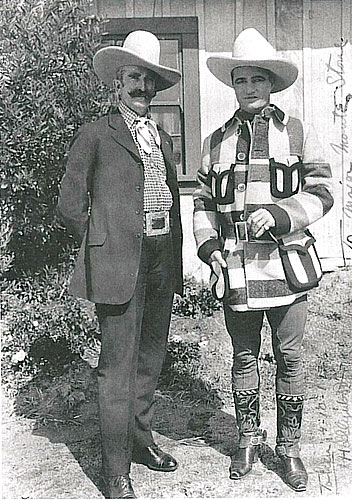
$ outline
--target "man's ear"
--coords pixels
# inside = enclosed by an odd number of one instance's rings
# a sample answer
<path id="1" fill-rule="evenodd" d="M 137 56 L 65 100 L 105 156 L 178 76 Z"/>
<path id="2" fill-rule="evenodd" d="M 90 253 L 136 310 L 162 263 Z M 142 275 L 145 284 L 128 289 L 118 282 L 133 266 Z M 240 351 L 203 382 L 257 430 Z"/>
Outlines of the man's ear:
<path id="1" fill-rule="evenodd" d="M 113 82 L 113 87 L 115 91 L 119 91 L 121 87 L 121 83 L 118 79 L 114 79 Z"/>

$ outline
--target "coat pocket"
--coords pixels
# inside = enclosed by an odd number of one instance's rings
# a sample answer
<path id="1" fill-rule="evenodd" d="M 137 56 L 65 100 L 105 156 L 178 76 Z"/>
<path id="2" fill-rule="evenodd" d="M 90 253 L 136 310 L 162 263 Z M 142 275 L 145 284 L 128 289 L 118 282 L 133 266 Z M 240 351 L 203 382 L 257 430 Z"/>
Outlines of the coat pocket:
<path id="1" fill-rule="evenodd" d="M 104 230 L 89 229 L 87 238 L 87 242 L 88 246 L 101 246 L 105 243 L 107 235 L 107 232 Z"/>
<path id="2" fill-rule="evenodd" d="M 235 199 L 234 188 L 234 174 L 235 164 L 214 164 L 208 175 L 210 182 L 213 200 L 216 204 L 230 204 L 234 203 Z"/>
<path id="3" fill-rule="evenodd" d="M 289 288 L 294 292 L 298 292 L 305 291 L 317 286 L 322 277 L 322 268 L 316 251 L 314 238 L 308 230 L 306 230 L 303 237 L 286 242 L 282 239 L 277 241 L 281 260 Z"/>
<path id="4" fill-rule="evenodd" d="M 280 162 L 275 159 L 271 158 L 269 162 L 270 170 L 270 184 L 272 196 L 279 199 L 287 198 L 297 193 L 298 193 L 301 184 L 300 175 L 302 164 L 297 157 L 298 161 L 294 162 L 294 157 L 291 157 L 284 162 Z"/>

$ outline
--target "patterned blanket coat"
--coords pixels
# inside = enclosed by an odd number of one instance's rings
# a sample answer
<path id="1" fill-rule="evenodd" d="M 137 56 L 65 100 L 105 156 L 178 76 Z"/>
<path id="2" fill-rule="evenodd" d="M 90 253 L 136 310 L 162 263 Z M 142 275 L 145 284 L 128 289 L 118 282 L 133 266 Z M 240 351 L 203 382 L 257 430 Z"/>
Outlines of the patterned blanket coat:
<path id="1" fill-rule="evenodd" d="M 267 232 L 260 238 L 247 241 L 239 241 L 236 236 L 236 222 L 245 221 L 251 213 L 260 208 L 266 208 L 276 220 L 272 233 L 286 243 L 305 244 L 308 238 L 305 229 L 329 211 L 333 204 L 331 170 L 322 157 L 322 151 L 313 128 L 306 129 L 301 121 L 286 115 L 275 106 L 270 105 L 258 115 L 251 120 L 242 110 L 237 110 L 233 118 L 209 136 L 204 142 L 201 167 L 198 172 L 199 185 L 194 193 L 194 231 L 199 257 L 208 264 L 210 255 L 215 250 L 221 250 L 228 266 L 230 292 L 226 302 L 232 309 L 240 311 L 263 309 L 289 304 L 305 292 L 295 292 L 289 288 L 282 265 L 277 244 Z M 319 262 L 314 262 L 314 266 L 320 266 Z"/>

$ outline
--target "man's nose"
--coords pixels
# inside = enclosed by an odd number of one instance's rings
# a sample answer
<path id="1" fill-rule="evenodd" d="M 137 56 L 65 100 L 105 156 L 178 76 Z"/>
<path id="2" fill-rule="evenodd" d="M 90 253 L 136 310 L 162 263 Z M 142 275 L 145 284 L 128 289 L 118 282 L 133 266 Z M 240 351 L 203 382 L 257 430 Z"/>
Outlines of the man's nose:
<path id="1" fill-rule="evenodd" d="M 145 80 L 141 78 L 141 79 L 138 80 L 138 83 L 137 88 L 142 91 L 145 91 L 146 89 L 146 84 Z"/>
<path id="2" fill-rule="evenodd" d="M 250 81 L 248 82 L 247 83 L 246 88 L 247 94 L 251 94 L 255 92 L 255 84 Z"/>

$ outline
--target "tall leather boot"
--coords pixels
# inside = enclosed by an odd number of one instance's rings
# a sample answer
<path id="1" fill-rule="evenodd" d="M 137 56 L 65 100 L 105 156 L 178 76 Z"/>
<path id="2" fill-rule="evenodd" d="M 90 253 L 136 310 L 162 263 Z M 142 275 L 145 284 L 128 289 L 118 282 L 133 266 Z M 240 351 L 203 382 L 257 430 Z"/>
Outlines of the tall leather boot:
<path id="1" fill-rule="evenodd" d="M 235 391 L 234 396 L 237 424 L 240 437 L 239 446 L 235 454 L 231 457 L 230 478 L 236 480 L 241 479 L 247 475 L 252 469 L 252 463 L 257 463 L 260 445 L 266 440 L 266 433 L 260 430 L 259 397 L 259 389 L 252 389 L 246 390 Z"/>
<path id="2" fill-rule="evenodd" d="M 277 404 L 277 425 L 276 452 L 283 464 L 286 483 L 294 490 L 299 492 L 306 490 L 308 479 L 308 475 L 304 465 L 300 457 L 299 441 L 301 436 L 301 427 L 303 407 L 304 400 L 303 396 L 295 396 L 276 394 Z"/>

